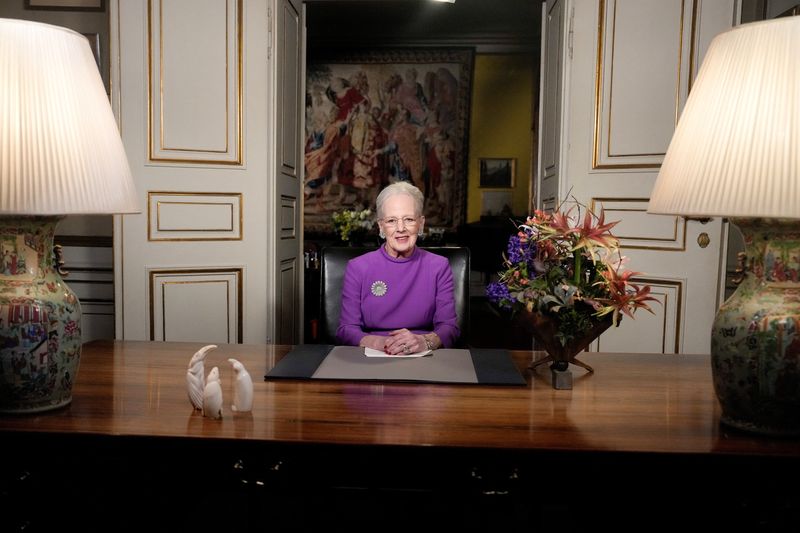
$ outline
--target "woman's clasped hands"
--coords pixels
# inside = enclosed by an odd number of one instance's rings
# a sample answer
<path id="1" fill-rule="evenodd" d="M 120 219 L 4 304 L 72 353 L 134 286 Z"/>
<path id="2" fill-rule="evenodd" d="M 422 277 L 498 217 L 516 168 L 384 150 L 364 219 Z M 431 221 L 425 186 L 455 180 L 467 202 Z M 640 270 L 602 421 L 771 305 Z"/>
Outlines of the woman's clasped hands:
<path id="1" fill-rule="evenodd" d="M 423 336 L 414 334 L 406 328 L 391 331 L 386 338 L 383 350 L 390 355 L 406 355 L 411 353 L 420 352 L 426 348 L 426 344 Z"/>

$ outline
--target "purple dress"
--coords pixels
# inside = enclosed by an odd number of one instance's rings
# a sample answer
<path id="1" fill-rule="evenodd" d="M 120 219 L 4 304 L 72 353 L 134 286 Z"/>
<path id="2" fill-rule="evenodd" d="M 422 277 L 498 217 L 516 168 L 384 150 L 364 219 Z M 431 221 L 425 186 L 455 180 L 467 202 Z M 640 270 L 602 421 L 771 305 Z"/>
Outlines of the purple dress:
<path id="1" fill-rule="evenodd" d="M 337 334 L 338 341 L 345 345 L 357 345 L 366 334 L 386 335 L 393 330 L 406 328 L 417 334 L 436 332 L 445 347 L 452 347 L 460 334 L 455 308 L 452 274 L 448 259 L 417 247 L 409 258 L 393 258 L 382 245 L 378 250 L 366 253 L 349 261 L 345 272 L 341 302 L 341 314 Z"/>

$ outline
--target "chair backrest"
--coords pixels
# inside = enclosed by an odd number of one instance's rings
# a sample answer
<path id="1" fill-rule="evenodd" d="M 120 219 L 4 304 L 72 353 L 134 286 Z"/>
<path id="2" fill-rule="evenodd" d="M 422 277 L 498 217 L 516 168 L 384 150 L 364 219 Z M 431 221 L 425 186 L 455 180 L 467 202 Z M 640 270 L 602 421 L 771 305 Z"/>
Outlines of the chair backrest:
<path id="1" fill-rule="evenodd" d="M 341 307 L 341 298 L 345 268 L 349 260 L 375 249 L 373 248 L 345 247 L 325 247 L 321 253 L 320 276 L 320 291 L 321 297 L 319 331 L 321 343 L 336 344 L 336 333 L 339 323 Z M 457 344 L 465 346 L 469 324 L 470 253 L 468 248 L 458 247 L 421 247 L 431 252 L 446 257 L 450 263 L 454 284 L 454 298 L 458 325 L 461 331 L 461 336 Z"/>

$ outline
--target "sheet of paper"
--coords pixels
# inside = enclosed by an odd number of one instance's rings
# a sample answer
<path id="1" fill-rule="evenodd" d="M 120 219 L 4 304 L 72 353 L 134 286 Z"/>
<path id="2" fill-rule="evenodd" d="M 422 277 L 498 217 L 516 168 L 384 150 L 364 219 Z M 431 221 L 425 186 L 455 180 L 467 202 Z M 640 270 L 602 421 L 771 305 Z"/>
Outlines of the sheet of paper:
<path id="1" fill-rule="evenodd" d="M 434 352 L 431 350 L 425 350 L 420 352 L 416 352 L 407 354 L 402 354 L 391 355 L 379 350 L 376 350 L 368 347 L 364 347 L 364 352 L 367 357 L 375 357 L 398 358 L 407 358 L 420 357 L 428 355 Z"/>

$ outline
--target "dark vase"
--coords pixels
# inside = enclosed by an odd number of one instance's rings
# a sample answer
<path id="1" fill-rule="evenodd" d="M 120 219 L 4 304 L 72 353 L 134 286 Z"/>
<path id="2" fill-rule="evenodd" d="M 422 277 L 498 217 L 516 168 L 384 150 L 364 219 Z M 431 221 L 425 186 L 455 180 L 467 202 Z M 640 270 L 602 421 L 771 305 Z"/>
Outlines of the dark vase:
<path id="1" fill-rule="evenodd" d="M 560 322 L 557 316 L 534 312 L 522 311 L 517 316 L 520 323 L 530 332 L 538 346 L 542 347 L 547 353 L 547 357 L 534 363 L 531 368 L 549 362 L 551 363 L 550 368 L 555 371 L 566 371 L 571 363 L 593 372 L 592 367 L 576 359 L 577 355 L 584 350 L 598 337 L 614 323 L 611 314 L 592 320 L 592 326 L 581 334 L 577 335 L 565 344 L 562 344 L 557 335 Z"/>

